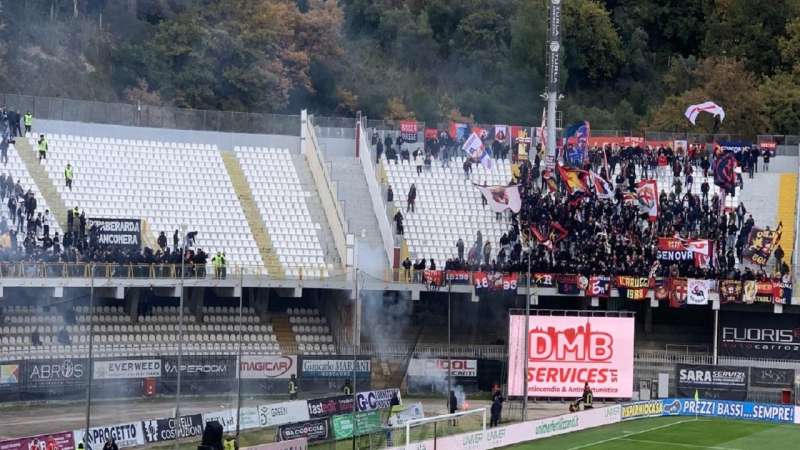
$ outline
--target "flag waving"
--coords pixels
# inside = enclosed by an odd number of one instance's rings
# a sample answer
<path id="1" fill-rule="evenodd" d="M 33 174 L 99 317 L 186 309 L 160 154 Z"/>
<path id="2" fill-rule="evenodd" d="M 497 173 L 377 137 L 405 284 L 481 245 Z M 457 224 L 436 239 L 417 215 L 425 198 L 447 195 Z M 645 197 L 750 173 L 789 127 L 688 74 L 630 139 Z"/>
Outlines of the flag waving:
<path id="1" fill-rule="evenodd" d="M 657 221 L 658 211 L 658 196 L 656 180 L 649 179 L 639 181 L 636 186 L 636 196 L 640 213 L 648 213 L 648 220 L 652 222 Z"/>
<path id="2" fill-rule="evenodd" d="M 487 169 L 491 168 L 492 162 L 490 152 L 485 146 L 477 133 L 473 132 L 463 144 L 462 148 L 474 162 L 479 162 Z"/>
<path id="3" fill-rule="evenodd" d="M 720 122 L 724 121 L 725 113 L 722 107 L 711 101 L 707 101 L 700 104 L 691 105 L 686 109 L 685 114 L 686 117 L 694 126 L 697 118 L 700 112 L 705 112 L 711 114 L 716 117 L 719 116 Z"/>
<path id="4" fill-rule="evenodd" d="M 566 186 L 569 193 L 572 194 L 578 192 L 584 193 L 588 191 L 588 187 L 584 177 L 589 173 L 580 169 L 567 169 L 562 166 L 558 166 L 558 170 L 562 181 Z"/>
<path id="5" fill-rule="evenodd" d="M 612 199 L 614 196 L 614 189 L 612 185 L 606 180 L 594 172 L 590 170 L 592 185 L 595 191 L 597 198 L 602 199 Z"/>
<path id="6" fill-rule="evenodd" d="M 480 191 L 487 201 L 492 210 L 499 213 L 508 209 L 517 214 L 521 208 L 521 201 L 518 186 L 481 186 L 476 184 L 475 186 Z"/>

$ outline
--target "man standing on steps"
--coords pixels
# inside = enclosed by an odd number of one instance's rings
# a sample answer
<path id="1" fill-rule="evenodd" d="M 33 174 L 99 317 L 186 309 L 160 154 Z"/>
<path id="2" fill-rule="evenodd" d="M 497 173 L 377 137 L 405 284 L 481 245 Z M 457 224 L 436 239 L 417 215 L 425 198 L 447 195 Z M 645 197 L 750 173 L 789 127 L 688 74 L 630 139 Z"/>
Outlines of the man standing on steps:
<path id="1" fill-rule="evenodd" d="M 44 135 L 45 134 L 40 134 L 40 135 L 37 146 L 38 146 L 39 161 L 41 162 L 44 159 L 46 159 L 46 155 L 48 150 L 48 142 Z"/>
<path id="2" fill-rule="evenodd" d="M 6 166 L 8 162 L 8 149 L 10 145 L 13 141 L 10 130 L 7 126 L 2 132 L 2 142 L 0 142 L 0 161 Z"/>
<path id="3" fill-rule="evenodd" d="M 64 173 L 65 177 L 66 186 L 71 192 L 74 172 L 73 174 L 73 169 L 70 163 L 67 163 Z"/>

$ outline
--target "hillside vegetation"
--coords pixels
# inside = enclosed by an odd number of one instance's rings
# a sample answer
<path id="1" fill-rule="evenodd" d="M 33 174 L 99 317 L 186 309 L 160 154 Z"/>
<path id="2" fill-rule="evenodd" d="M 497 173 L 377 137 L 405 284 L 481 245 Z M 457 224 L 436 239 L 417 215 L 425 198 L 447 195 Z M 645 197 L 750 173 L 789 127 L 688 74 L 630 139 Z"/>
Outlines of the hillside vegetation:
<path id="1" fill-rule="evenodd" d="M 296 114 L 301 107 L 324 115 L 352 115 L 359 110 L 374 118 L 413 118 L 432 123 L 454 119 L 469 119 L 485 123 L 538 124 L 542 117 L 547 23 L 547 0 L 240 0 L 3 0 L 0 59 L 0 91 L 112 101 L 128 101 L 196 108 Z M 687 130 L 689 125 L 681 113 L 688 104 L 711 99 L 724 106 L 728 115 L 720 130 L 752 135 L 761 132 L 800 133 L 800 0 L 607 0 L 563 0 L 564 61 L 562 87 L 565 98 L 559 106 L 565 122 L 588 119 L 594 129 Z M 702 117 L 694 131 L 710 131 L 713 121 Z"/>

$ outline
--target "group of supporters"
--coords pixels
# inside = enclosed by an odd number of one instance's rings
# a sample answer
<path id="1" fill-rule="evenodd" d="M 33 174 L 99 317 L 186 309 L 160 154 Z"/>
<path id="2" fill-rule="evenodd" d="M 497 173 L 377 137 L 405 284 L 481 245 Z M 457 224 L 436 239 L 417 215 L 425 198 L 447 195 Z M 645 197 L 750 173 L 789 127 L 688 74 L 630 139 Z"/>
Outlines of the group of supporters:
<path id="1" fill-rule="evenodd" d="M 560 162 L 546 167 L 542 147 L 538 146 L 523 159 L 505 144 L 496 140 L 483 143 L 495 157 L 511 156 L 513 162 L 510 186 L 517 189 L 521 200 L 519 213 L 508 213 L 510 228 L 497 242 L 491 242 L 478 231 L 471 245 L 460 238 L 455 244 L 454 257 L 439 265 L 437 269 L 505 272 L 527 272 L 540 272 L 591 275 L 618 275 L 747 280 L 765 279 L 790 272 L 783 249 L 775 242 L 771 253 L 774 260 L 751 268 L 744 265 L 749 234 L 756 224 L 743 203 L 733 203 L 730 196 L 744 186 L 743 173 L 751 178 L 757 170 L 768 171 L 771 154 L 752 146 L 732 151 L 716 145 L 660 146 L 630 145 L 612 145 L 585 147 L 582 162 L 566 167 Z M 682 243 L 707 242 L 706 257 L 671 260 L 659 256 L 659 239 L 668 239 Z M 440 159 L 458 145 L 443 131 L 438 137 L 427 139 L 424 148 L 426 161 Z M 421 280 L 421 270 L 436 270 L 437 262 L 420 258 L 415 261 L 407 259 L 401 263 L 402 276 Z M 644 180 L 653 180 L 653 193 L 657 198 L 657 213 L 644 211 L 638 188 Z M 388 136 L 385 143 L 373 138 L 379 153 L 392 146 Z M 563 159 L 574 151 L 573 144 L 560 149 Z M 402 148 L 402 137 L 398 136 L 396 144 Z M 401 220 L 396 226 L 402 235 Z"/>

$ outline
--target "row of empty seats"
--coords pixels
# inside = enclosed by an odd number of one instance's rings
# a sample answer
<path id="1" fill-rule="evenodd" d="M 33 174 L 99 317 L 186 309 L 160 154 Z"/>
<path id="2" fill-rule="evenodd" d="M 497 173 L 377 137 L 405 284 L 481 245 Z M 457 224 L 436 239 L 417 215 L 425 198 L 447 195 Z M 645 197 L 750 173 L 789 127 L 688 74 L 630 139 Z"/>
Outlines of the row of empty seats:
<path id="1" fill-rule="evenodd" d="M 452 159 L 447 168 L 436 162 L 421 174 L 417 174 L 415 164 L 403 160 L 397 164 L 387 161 L 384 155 L 381 162 L 389 184 L 394 192 L 394 203 L 404 216 L 405 236 L 412 259 L 421 258 L 434 258 L 441 267 L 447 259 L 457 257 L 456 244 L 460 237 L 466 245 L 465 255 L 475 238 L 477 230 L 482 232 L 484 242 L 492 241 L 494 255 L 497 251 L 497 243 L 502 235 L 508 231 L 510 225 L 504 218 L 498 221 L 491 208 L 482 206 L 480 193 L 472 184 L 507 185 L 511 178 L 510 164 L 504 160 L 496 160 L 491 169 L 487 169 L 480 165 L 473 165 L 472 174 L 466 180 L 462 167 L 464 159 L 460 157 Z M 413 183 L 416 187 L 415 212 L 407 212 L 407 195 Z"/>
<path id="2" fill-rule="evenodd" d="M 330 329 L 325 318 L 320 313 L 318 309 L 314 308 L 289 307 L 287 312 L 291 326 L 291 330 L 294 335 L 294 339 L 300 354 L 315 355 L 335 354 L 334 338 L 330 333 Z"/>
<path id="3" fill-rule="evenodd" d="M 44 165 L 53 184 L 67 207 L 78 206 L 90 217 L 109 217 L 142 218 L 148 221 L 154 242 L 159 232 L 164 231 L 170 235 L 184 223 L 190 231 L 199 231 L 194 245 L 212 255 L 218 251 L 225 252 L 230 265 L 264 266 L 219 152 L 214 145 L 117 139 L 100 137 L 55 134 L 48 135 L 49 151 Z M 64 168 L 68 162 L 74 167 L 74 183 L 71 191 L 65 187 Z M 31 135 L 28 140 L 35 150 L 37 137 Z"/>
<path id="4" fill-rule="evenodd" d="M 13 346 L 4 347 L 0 357 L 0 361 L 14 361 L 23 359 L 72 358 L 88 358 L 89 350 L 88 344 L 67 346 L 59 345 L 45 345 L 37 347 Z M 179 347 L 174 343 L 153 343 L 130 344 L 92 344 L 92 358 L 140 357 L 147 356 L 176 355 Z M 182 350 L 185 355 L 205 355 L 236 354 L 239 350 L 239 343 L 186 343 L 182 344 Z M 253 342 L 242 344 L 242 354 L 280 354 L 280 347 L 275 343 Z"/>
<path id="5" fill-rule="evenodd" d="M 291 276 L 303 275 L 328 277 L 331 267 L 326 263 L 324 252 L 318 236 L 322 225 L 312 220 L 306 199 L 313 194 L 304 190 L 289 150 L 284 148 L 235 147 L 234 149 L 251 190 L 262 220 L 272 240 L 272 245 L 285 272 Z"/>

